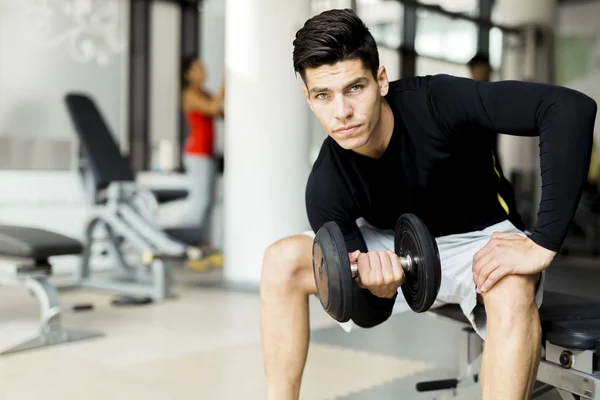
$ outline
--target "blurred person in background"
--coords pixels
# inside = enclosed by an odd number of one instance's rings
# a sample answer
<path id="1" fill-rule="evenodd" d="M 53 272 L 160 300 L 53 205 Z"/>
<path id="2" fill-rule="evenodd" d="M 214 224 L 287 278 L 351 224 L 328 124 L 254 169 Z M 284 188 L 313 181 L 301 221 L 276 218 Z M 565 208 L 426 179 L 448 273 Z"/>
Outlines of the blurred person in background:
<path id="1" fill-rule="evenodd" d="M 202 227 L 205 231 L 204 237 L 209 238 L 208 219 L 213 201 L 217 166 L 217 158 L 214 151 L 215 131 L 214 123 L 215 119 L 223 117 L 225 90 L 224 81 L 216 94 L 212 94 L 205 88 L 206 76 L 205 67 L 197 57 L 193 56 L 183 60 L 181 73 L 182 83 L 181 104 L 188 128 L 188 134 L 183 147 L 183 162 L 189 184 L 187 203 L 184 218 L 186 225 Z M 201 245 L 209 246 L 208 240 Z"/>

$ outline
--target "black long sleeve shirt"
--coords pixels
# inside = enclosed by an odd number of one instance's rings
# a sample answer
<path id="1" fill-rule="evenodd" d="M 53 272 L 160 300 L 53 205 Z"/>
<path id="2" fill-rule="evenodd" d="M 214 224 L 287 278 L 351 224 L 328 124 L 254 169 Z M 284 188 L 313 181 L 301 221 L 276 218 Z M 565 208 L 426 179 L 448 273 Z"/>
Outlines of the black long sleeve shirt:
<path id="1" fill-rule="evenodd" d="M 589 167 L 597 105 L 591 98 L 577 91 L 553 85 L 512 81 L 487 83 L 445 75 L 404 79 L 392 82 L 386 99 L 393 111 L 394 125 L 392 137 L 384 154 L 375 160 L 342 148 L 330 137 L 325 139 L 309 177 L 306 190 L 306 204 L 309 221 L 315 233 L 326 221 L 336 221 L 343 232 L 349 252 L 356 250 L 366 252 L 367 248 L 356 222 L 359 217 L 379 229 L 393 229 L 399 216 L 404 213 L 413 213 L 420 217 L 435 237 L 480 230 L 507 218 L 520 227 L 520 218 L 514 208 L 512 189 L 504 177 L 492 151 L 494 133 L 522 136 L 539 136 L 542 189 L 537 222 L 531 238 L 538 245 L 553 251 L 559 250 L 579 201 Z M 368 290 L 355 287 L 353 321 L 360 326 L 373 327 L 389 318 L 395 300 L 376 297 Z"/>

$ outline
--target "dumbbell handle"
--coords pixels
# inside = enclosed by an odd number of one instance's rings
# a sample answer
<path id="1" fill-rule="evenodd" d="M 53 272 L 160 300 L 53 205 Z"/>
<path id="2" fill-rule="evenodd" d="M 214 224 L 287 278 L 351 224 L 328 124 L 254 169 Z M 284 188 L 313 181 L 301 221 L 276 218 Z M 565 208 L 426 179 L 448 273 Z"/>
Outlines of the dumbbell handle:
<path id="1" fill-rule="evenodd" d="M 397 258 L 399 258 L 400 264 L 405 273 L 411 271 L 415 265 L 416 261 L 413 257 L 409 256 L 403 257 L 405 256 L 401 256 Z M 357 263 L 351 263 L 350 265 L 352 278 L 356 278 L 358 275 L 358 267 Z"/>

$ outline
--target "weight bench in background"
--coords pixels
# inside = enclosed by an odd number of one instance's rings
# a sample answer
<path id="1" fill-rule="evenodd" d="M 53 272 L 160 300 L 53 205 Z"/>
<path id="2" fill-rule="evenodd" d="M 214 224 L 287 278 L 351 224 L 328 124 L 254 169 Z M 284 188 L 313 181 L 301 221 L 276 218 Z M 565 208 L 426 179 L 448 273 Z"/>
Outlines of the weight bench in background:
<path id="1" fill-rule="evenodd" d="M 201 258 L 204 254 L 197 246 L 204 241 L 204 231 L 199 227 L 188 227 L 164 229 L 158 225 L 157 209 L 159 200 L 155 193 L 137 186 L 132 171 L 94 101 L 88 95 L 72 93 L 66 96 L 65 102 L 79 139 L 85 165 L 83 169 L 84 180 L 92 209 L 86 231 L 86 242 L 83 259 L 77 278 L 80 287 L 117 291 L 126 295 L 148 297 L 153 300 L 162 300 L 171 296 L 171 268 L 165 261 L 171 259 Z M 92 276 L 90 266 L 93 249 L 102 243 L 102 254 L 112 253 L 117 264 L 116 273 L 107 277 Z M 164 198 L 176 199 L 172 192 L 164 190 L 158 193 Z M 127 257 L 126 245 L 133 251 L 134 257 Z M 104 228 L 104 237 L 99 237 L 97 228 Z"/>
<path id="2" fill-rule="evenodd" d="M 52 268 L 48 260 L 49 256 L 76 255 L 82 253 L 82 245 L 77 241 L 59 234 L 39 229 L 15 226 L 0 225 L 0 286 L 20 286 L 24 287 L 33 293 L 39 302 L 41 315 L 41 324 L 38 336 L 21 344 L 0 353 L 5 354 L 103 336 L 103 334 L 68 330 L 63 329 L 61 325 L 61 308 L 58 294 L 54 286 L 48 282 L 48 277 L 52 275 Z"/>
<path id="3" fill-rule="evenodd" d="M 593 399 L 600 399 L 600 362 L 597 357 L 600 353 L 600 300 L 579 297 L 551 292 L 545 292 L 543 303 L 539 310 L 542 329 L 542 342 L 543 352 L 537 376 L 538 384 L 532 396 L 534 399 L 556 388 L 564 400 Z M 446 305 L 429 311 L 435 315 L 465 324 L 465 333 L 460 364 L 460 378 L 417 383 L 417 391 L 421 392 L 450 389 L 454 393 L 447 398 L 458 400 L 476 399 L 480 398 L 479 374 L 483 344 L 479 337 L 472 328 L 458 305 Z"/>

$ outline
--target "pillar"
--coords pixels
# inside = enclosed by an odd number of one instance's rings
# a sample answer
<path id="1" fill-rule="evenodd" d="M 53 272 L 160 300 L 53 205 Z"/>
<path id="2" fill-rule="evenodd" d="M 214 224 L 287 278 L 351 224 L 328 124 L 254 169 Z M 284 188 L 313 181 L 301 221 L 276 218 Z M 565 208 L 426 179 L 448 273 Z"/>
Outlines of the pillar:
<path id="1" fill-rule="evenodd" d="M 224 274 L 226 280 L 253 284 L 259 282 L 263 255 L 269 244 L 285 236 L 302 232 L 308 228 L 306 217 L 304 194 L 309 168 L 309 110 L 301 90 L 301 80 L 293 72 L 292 53 L 295 33 L 309 17 L 310 5 L 307 0 L 288 1 L 274 0 L 226 0 L 225 44 L 226 94 L 224 155 L 225 159 L 224 184 Z"/>
<path id="2" fill-rule="evenodd" d="M 129 142 L 127 147 L 132 168 L 135 172 L 147 170 L 150 164 L 150 158 L 151 148 L 149 144 L 149 121 L 150 105 L 149 101 L 151 80 L 150 73 L 150 62 L 151 3 L 141 0 L 132 0 L 130 4 L 129 76 Z"/>

